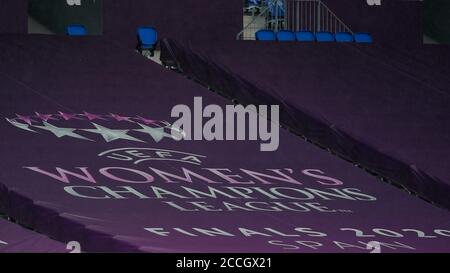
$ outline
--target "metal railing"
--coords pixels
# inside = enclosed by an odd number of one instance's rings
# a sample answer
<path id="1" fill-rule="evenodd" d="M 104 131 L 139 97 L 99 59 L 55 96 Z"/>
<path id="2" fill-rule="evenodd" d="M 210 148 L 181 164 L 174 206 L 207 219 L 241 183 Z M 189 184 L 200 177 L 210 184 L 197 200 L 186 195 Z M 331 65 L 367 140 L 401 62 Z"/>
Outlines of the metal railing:
<path id="1" fill-rule="evenodd" d="M 332 11 L 320 0 L 286 0 L 286 29 L 293 31 L 298 31 L 302 30 L 314 32 L 324 31 L 333 33 L 340 32 L 346 32 L 353 33 L 351 29 Z"/>
<path id="2" fill-rule="evenodd" d="M 260 2 L 260 6 L 256 7 L 259 13 L 253 13 L 244 17 L 246 20 L 244 28 L 238 33 L 236 38 L 239 40 L 255 40 L 255 32 L 261 29 L 269 29 L 275 31 L 282 29 L 293 31 L 310 31 L 314 33 L 324 31 L 333 33 L 342 32 L 348 32 L 353 34 L 352 30 L 331 10 L 320 0 L 269 0 Z"/>

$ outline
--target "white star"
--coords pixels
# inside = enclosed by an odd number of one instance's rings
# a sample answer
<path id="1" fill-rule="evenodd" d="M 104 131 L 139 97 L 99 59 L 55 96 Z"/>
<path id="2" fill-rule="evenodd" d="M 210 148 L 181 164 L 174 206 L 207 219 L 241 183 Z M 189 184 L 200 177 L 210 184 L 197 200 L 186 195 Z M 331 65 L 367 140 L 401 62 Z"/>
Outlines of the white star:
<path id="1" fill-rule="evenodd" d="M 128 135 L 129 130 L 125 130 L 111 129 L 104 127 L 95 123 L 91 123 L 97 128 L 95 129 L 84 129 L 82 130 L 94 133 L 101 134 L 104 139 L 106 142 L 110 142 L 119 139 L 123 139 L 127 140 L 141 142 L 145 142 L 138 139 Z"/>
<path id="2" fill-rule="evenodd" d="M 6 119 L 7 121 L 14 126 L 27 131 L 35 132 L 37 132 L 29 128 L 30 126 L 27 124 L 22 123 L 14 121 L 15 120 L 11 120 L 7 118 Z"/>
<path id="3" fill-rule="evenodd" d="M 0 240 L 0 244 L 8 245 L 8 243 L 4 241 Z"/>
<path id="4" fill-rule="evenodd" d="M 44 126 L 33 126 L 35 127 L 50 131 L 51 132 L 59 138 L 61 138 L 65 136 L 73 137 L 74 138 L 92 141 L 92 140 L 73 132 L 78 129 L 70 128 L 63 128 L 57 127 L 45 121 L 43 122 Z"/>
<path id="5" fill-rule="evenodd" d="M 160 141 L 167 135 L 164 131 L 164 128 L 153 128 L 139 123 L 137 124 L 143 128 L 141 129 L 135 129 L 132 131 L 136 131 L 148 134 L 158 143 Z"/>

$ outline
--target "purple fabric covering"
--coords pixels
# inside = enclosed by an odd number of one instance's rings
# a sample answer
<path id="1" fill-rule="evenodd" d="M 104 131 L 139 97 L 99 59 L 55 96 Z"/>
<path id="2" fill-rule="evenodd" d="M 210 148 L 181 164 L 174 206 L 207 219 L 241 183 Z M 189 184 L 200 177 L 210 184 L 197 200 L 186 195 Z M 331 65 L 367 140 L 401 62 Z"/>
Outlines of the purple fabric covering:
<path id="1" fill-rule="evenodd" d="M 412 47 L 410 53 L 391 47 L 330 44 L 263 44 L 256 42 L 235 42 L 221 46 L 217 45 L 211 46 L 200 44 L 185 46 L 169 40 L 163 46 L 162 60 L 180 68 L 183 72 L 229 97 L 236 98 L 243 103 L 281 103 L 283 113 L 280 119 L 293 130 L 347 158 L 404 186 L 425 198 L 450 209 L 450 158 L 448 153 L 450 146 L 449 85 L 448 47 Z"/>
<path id="2" fill-rule="evenodd" d="M 93 129 L 93 122 L 109 128 L 128 130 L 145 121 L 137 116 L 155 121 L 170 120 L 170 108 L 179 103 L 192 105 L 193 96 L 202 96 L 204 104 L 224 105 L 229 102 L 194 83 L 143 58 L 137 54 L 112 47 L 106 39 L 92 38 L 69 39 L 64 37 L 19 36 L 7 35 L 0 37 L 0 110 L 3 120 L 0 124 L 1 175 L 0 180 L 0 209 L 20 222 L 61 241 L 79 241 L 84 251 L 207 252 L 367 252 L 366 244 L 371 241 L 382 241 L 381 252 L 449 252 L 450 240 L 449 212 L 435 207 L 377 179 L 352 165 L 284 131 L 280 131 L 280 146 L 277 152 L 259 153 L 259 143 L 246 141 L 234 142 L 178 142 L 165 138 L 157 143 L 141 132 L 129 131 L 129 135 L 147 142 L 120 139 L 107 142 L 100 135 L 80 129 Z M 137 162 L 140 158 L 150 159 L 156 156 L 141 149 L 154 148 L 196 154 L 200 161 L 194 164 L 173 151 L 170 158 L 182 161 L 156 160 Z M 76 128 L 75 133 L 92 141 L 72 135 L 60 136 L 42 128 L 45 120 L 50 124 L 62 128 Z M 208 236 L 193 228 L 220 229 L 229 235 Z M 217 197 L 191 193 L 195 190 L 208 193 L 209 186 L 227 194 L 216 193 Z M 193 182 L 183 181 L 183 168 L 188 171 Z M 104 154 L 105 150 L 130 148 L 128 155 L 121 150 Z M 180 211 L 173 203 L 188 209 L 197 208 L 201 211 Z M 107 193 L 124 189 L 138 191 L 133 193 Z M 159 228 L 160 236 L 144 228 Z M 58 174 L 57 167 L 74 173 Z M 159 187 L 163 198 L 157 198 L 155 187 Z M 247 202 L 255 202 L 250 212 Z M 362 230 L 364 237 L 356 231 L 347 228 Z M 205 202 L 196 207 L 191 202 Z M 240 206 L 231 208 L 223 202 Z M 70 189 L 85 197 L 75 196 Z M 132 123 L 122 116 L 132 117 Z M 166 173 L 181 176 L 176 178 Z M 102 114 L 97 117 L 89 113 Z"/>
<path id="3" fill-rule="evenodd" d="M 152 26 L 156 28 L 160 37 L 175 37 L 187 41 L 193 40 L 208 43 L 211 41 L 231 41 L 235 39 L 236 35 L 242 28 L 242 0 L 236 0 L 163 0 L 143 1 L 109 0 L 104 2 L 104 30 L 105 36 L 131 48 L 135 45 L 136 37 L 136 29 L 140 26 Z"/>
<path id="4" fill-rule="evenodd" d="M 67 252 L 65 245 L 56 241 L 52 240 L 45 236 L 24 228 L 0 218 L 0 253 L 24 253 L 22 252 L 31 253 L 29 252 L 36 253 L 49 252 L 56 253 Z"/>
<path id="5" fill-rule="evenodd" d="M 0 0 L 0 33 L 27 33 L 27 21 L 28 23 L 27 14 L 27 0 Z"/>

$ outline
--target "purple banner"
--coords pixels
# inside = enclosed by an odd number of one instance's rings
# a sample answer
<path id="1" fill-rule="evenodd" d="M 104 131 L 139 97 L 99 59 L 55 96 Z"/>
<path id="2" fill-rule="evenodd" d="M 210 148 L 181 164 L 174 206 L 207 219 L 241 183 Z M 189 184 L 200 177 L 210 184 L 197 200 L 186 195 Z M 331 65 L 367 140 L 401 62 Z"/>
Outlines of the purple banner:
<path id="1" fill-rule="evenodd" d="M 294 131 L 350 160 L 398 183 L 426 199 L 450 209 L 450 182 L 448 152 L 449 121 L 447 113 L 449 79 L 445 74 L 450 69 L 444 62 L 450 58 L 443 45 L 430 48 L 416 48 L 410 52 L 372 45 L 277 43 L 244 42 L 239 41 L 221 46 L 210 46 L 203 44 L 186 46 L 171 40 L 162 43 L 164 62 L 180 69 L 186 74 L 219 93 L 245 104 L 280 104 L 282 123 Z"/>
<path id="2" fill-rule="evenodd" d="M 28 253 L 32 252 L 34 253 L 51 252 L 53 253 L 68 252 L 65 245 L 50 239 L 45 236 L 24 228 L 0 218 L 0 253 L 13 253 L 24 252 Z"/>
<path id="3" fill-rule="evenodd" d="M 81 251 L 145 252 L 449 252 L 450 240 L 449 212 L 438 208 L 384 182 L 356 167 L 284 130 L 280 131 L 278 151 L 261 153 L 259 141 L 176 141 L 170 134 L 168 125 L 174 122 L 171 113 L 172 107 L 179 104 L 192 105 L 195 97 L 202 97 L 204 105 L 216 104 L 219 108 L 231 103 L 206 89 L 131 52 L 116 50 L 98 40 L 70 40 L 54 38 L 7 36 L 8 43 L 0 39 L 2 62 L 0 66 L 1 151 L 0 210 L 23 224 L 62 242 L 80 242 Z M 16 48 L 25 43 L 31 51 L 26 53 Z"/>

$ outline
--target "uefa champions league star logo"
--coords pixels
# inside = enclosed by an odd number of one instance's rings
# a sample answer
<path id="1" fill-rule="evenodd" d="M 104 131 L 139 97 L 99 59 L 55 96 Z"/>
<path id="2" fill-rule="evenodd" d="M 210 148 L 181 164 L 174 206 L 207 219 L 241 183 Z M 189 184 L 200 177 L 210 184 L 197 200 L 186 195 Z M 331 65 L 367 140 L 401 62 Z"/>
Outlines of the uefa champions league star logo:
<path id="1" fill-rule="evenodd" d="M 69 113 L 59 112 L 55 114 L 44 114 L 36 112 L 34 115 L 28 115 L 16 114 L 16 117 L 5 119 L 12 125 L 20 129 L 33 133 L 46 133 L 51 134 L 58 138 L 71 138 L 83 141 L 104 141 L 108 143 L 121 140 L 144 143 L 153 141 L 157 143 L 166 138 L 175 139 L 182 138 L 182 132 L 172 127 L 170 123 L 166 121 L 153 120 L 139 116 L 131 117 L 114 114 L 95 114 L 87 112 L 79 113 Z"/>
<path id="2" fill-rule="evenodd" d="M 18 114 L 14 117 L 6 119 L 11 125 L 25 131 L 33 133 L 46 133 L 61 138 L 71 138 L 80 141 L 90 141 L 97 142 L 102 140 L 108 143 L 116 141 L 124 141 L 146 143 L 153 141 L 157 143 L 166 138 L 177 141 L 260 141 L 260 151 L 267 152 L 277 151 L 279 144 L 279 105 L 227 105 L 223 107 L 213 104 L 203 105 L 202 97 L 194 97 L 194 105 L 181 104 L 173 106 L 170 117 L 177 119 L 172 124 L 166 121 L 149 119 L 139 116 L 125 116 L 111 113 L 107 114 L 95 114 L 87 112 L 79 113 L 71 113 L 59 112 L 55 114 L 44 114 L 37 112 L 31 115 Z"/>

